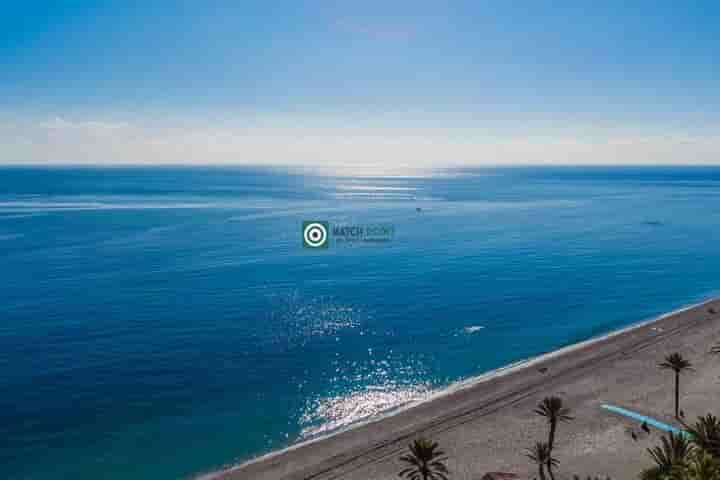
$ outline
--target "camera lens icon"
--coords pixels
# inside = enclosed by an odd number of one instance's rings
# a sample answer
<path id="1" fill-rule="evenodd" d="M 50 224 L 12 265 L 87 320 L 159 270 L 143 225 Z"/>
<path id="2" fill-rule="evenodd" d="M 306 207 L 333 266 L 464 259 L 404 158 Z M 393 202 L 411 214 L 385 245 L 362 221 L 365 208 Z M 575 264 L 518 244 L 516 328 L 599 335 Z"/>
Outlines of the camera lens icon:
<path id="1" fill-rule="evenodd" d="M 328 248 L 328 234 L 329 226 L 328 222 L 320 221 L 307 221 L 303 223 L 302 233 L 303 241 L 303 246 L 307 248 Z"/>

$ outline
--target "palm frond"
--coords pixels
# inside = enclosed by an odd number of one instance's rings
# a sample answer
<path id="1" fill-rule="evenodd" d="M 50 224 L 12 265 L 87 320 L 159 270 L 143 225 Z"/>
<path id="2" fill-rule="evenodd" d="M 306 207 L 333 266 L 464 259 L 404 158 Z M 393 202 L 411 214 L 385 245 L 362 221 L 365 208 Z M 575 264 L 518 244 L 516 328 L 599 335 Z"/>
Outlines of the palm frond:
<path id="1" fill-rule="evenodd" d="M 408 445 L 409 454 L 400 456 L 399 460 L 411 466 L 402 470 L 397 474 L 401 477 L 411 480 L 419 480 L 420 478 L 434 480 L 448 480 L 447 473 L 449 473 L 448 469 L 444 462 L 448 459 L 443 451 L 439 449 L 439 444 L 423 438 L 421 438 Z"/>
<path id="2" fill-rule="evenodd" d="M 706 415 L 698 418 L 694 425 L 687 427 L 687 430 L 690 435 L 692 443 L 700 450 L 709 454 L 717 459 L 720 459 L 720 420 L 715 416 L 711 414 Z"/>
<path id="3" fill-rule="evenodd" d="M 541 464 L 546 465 L 549 461 L 551 465 L 555 466 L 559 464 L 558 460 L 551 456 L 551 452 L 547 443 L 543 442 L 537 442 L 533 447 L 526 450 L 526 457 L 536 464 Z"/>
<path id="4" fill-rule="evenodd" d="M 664 476 L 664 474 L 660 467 L 655 466 L 643 470 L 639 476 L 640 480 L 661 480 Z"/>
<path id="5" fill-rule="evenodd" d="M 641 474 L 641 480 L 660 480 L 666 477 L 677 477 L 678 473 L 678 469 L 684 470 L 692 456 L 694 448 L 685 436 L 671 433 L 666 436 L 661 436 L 661 445 L 650 448 L 647 450 L 656 465 L 652 468 L 644 470 Z"/>
<path id="6" fill-rule="evenodd" d="M 544 398 L 533 412 L 548 419 L 548 422 L 554 421 L 557 422 L 563 422 L 570 421 L 574 419 L 570 414 L 571 410 L 563 405 L 562 399 L 558 397 L 553 396 Z"/>
<path id="7" fill-rule="evenodd" d="M 691 362 L 683 357 L 680 353 L 675 352 L 665 357 L 664 361 L 659 364 L 659 368 L 664 369 L 672 370 L 678 373 L 683 371 L 692 370 L 692 366 Z"/>

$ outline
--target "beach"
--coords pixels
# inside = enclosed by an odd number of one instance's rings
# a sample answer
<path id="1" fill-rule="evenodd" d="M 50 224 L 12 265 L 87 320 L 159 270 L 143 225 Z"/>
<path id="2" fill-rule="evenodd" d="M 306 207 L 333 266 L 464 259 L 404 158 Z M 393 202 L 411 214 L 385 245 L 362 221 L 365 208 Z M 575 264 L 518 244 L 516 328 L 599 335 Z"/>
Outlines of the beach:
<path id="1" fill-rule="evenodd" d="M 571 478 L 574 474 L 632 478 L 652 463 L 646 449 L 657 444 L 662 432 L 654 428 L 648 435 L 642 431 L 638 422 L 603 410 L 600 405 L 608 403 L 629 409 L 673 425 L 673 374 L 658 368 L 665 355 L 677 351 L 692 362 L 694 370 L 681 378 L 681 407 L 689 421 L 714 410 L 720 390 L 720 357 L 708 353 L 711 346 L 720 341 L 720 312 L 720 299 L 715 298 L 606 335 L 571 346 L 487 375 L 386 418 L 303 444 L 204 477 L 224 480 L 247 479 L 394 479 L 401 468 L 398 458 L 413 439 L 424 436 L 439 442 L 448 455 L 451 478 L 467 479 L 478 478 L 490 471 L 513 472 L 529 479 L 536 475 L 536 469 L 525 456 L 525 449 L 546 438 L 546 424 L 532 410 L 545 396 L 558 395 L 572 410 L 574 421 L 559 426 L 555 454 L 560 462 L 558 478 Z"/>

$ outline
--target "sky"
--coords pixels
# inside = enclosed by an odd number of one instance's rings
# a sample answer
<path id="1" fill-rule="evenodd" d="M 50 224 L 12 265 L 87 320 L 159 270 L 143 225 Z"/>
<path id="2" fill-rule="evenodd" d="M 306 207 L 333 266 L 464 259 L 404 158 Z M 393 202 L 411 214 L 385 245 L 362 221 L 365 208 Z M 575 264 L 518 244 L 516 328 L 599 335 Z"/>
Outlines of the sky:
<path id="1" fill-rule="evenodd" d="M 350 171 L 378 171 L 477 165 L 570 164 L 716 164 L 720 150 L 720 91 L 717 87 L 720 7 L 716 2 L 614 1 L 493 2 L 317 1 L 96 2 L 69 0 L 62 2 L 26 1 L 4 5 L 0 26 L 0 164 L 231 164 L 317 166 Z"/>

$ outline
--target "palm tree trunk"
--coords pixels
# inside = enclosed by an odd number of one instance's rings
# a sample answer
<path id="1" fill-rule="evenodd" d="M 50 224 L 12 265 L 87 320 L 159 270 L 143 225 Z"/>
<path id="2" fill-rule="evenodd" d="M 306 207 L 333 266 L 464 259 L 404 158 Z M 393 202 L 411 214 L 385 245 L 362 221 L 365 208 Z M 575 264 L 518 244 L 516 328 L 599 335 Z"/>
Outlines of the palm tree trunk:
<path id="1" fill-rule="evenodd" d="M 679 420 L 679 372 L 676 371 L 675 374 L 675 418 Z"/>
<path id="2" fill-rule="evenodd" d="M 556 423 L 554 422 L 550 424 L 550 425 L 548 441 L 548 448 L 549 452 L 551 452 L 553 448 L 556 429 Z"/>
<path id="3" fill-rule="evenodd" d="M 554 474 L 552 470 L 552 464 L 551 460 L 556 428 L 556 423 L 552 422 L 550 425 L 549 435 L 548 442 L 548 458 L 546 463 L 549 476 L 550 476 L 551 480 L 555 480 Z"/>
<path id="4" fill-rule="evenodd" d="M 538 463 L 539 473 L 540 480 L 546 480 L 545 474 L 544 471 L 544 466 L 542 462 Z"/>

